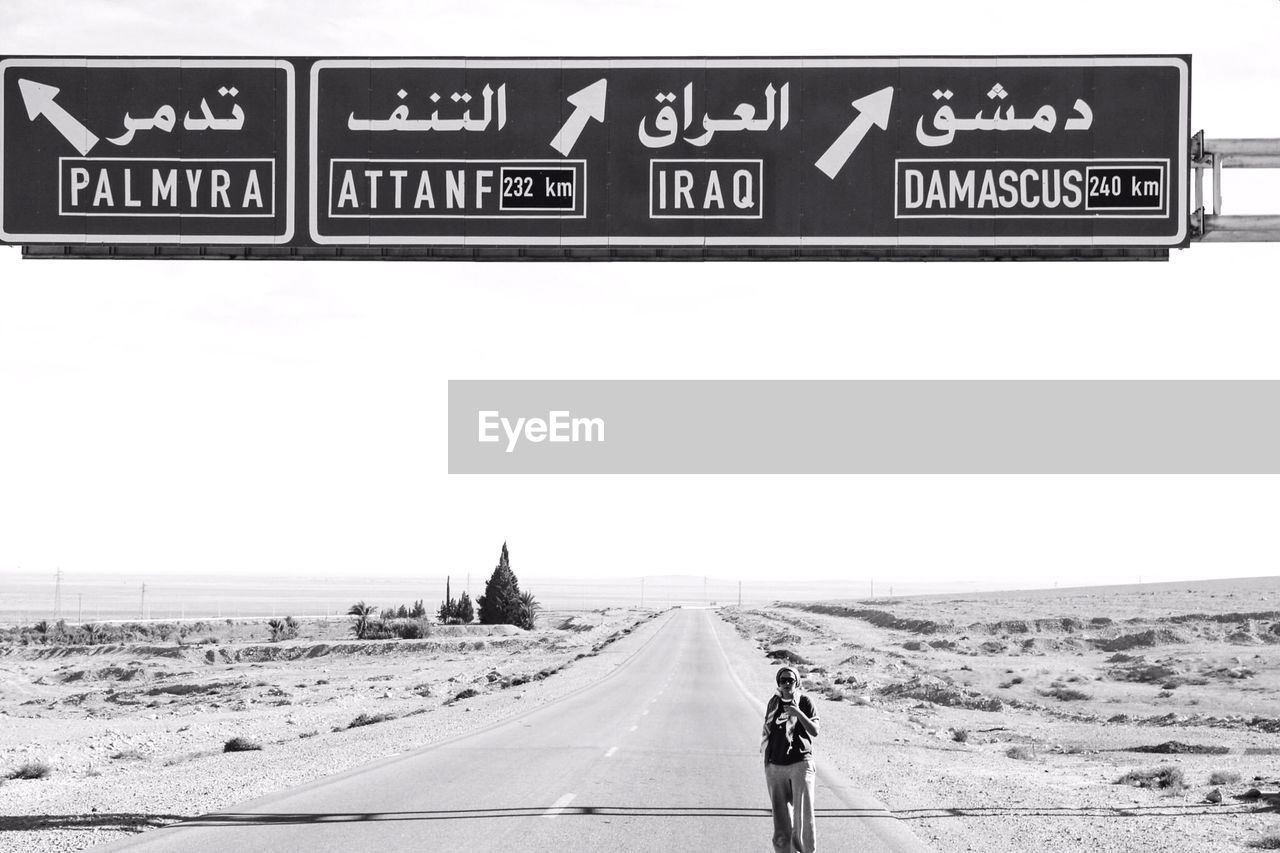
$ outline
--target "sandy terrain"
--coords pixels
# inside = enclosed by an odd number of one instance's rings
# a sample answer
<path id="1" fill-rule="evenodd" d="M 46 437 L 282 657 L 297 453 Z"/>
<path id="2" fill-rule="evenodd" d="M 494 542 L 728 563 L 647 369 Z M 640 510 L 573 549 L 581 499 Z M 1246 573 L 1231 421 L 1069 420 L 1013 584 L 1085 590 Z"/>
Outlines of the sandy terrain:
<path id="1" fill-rule="evenodd" d="M 939 851 L 1239 851 L 1267 836 L 1280 837 L 1277 801 L 1266 798 L 1280 786 L 1280 578 L 1230 582 L 798 604 L 723 614 L 765 653 L 797 656 L 824 714 L 823 754 L 857 784 L 870 790 Z M 1125 773 L 1163 767 L 1179 769 L 1186 786 L 1164 789 L 1115 784 Z"/>
<path id="2" fill-rule="evenodd" d="M 352 640 L 349 620 L 302 620 L 299 638 L 272 643 L 264 621 L 204 623 L 181 643 L 83 646 L 0 646 L 0 769 L 5 775 L 30 762 L 43 762 L 52 769 L 47 778 L 0 781 L 0 846 L 12 853 L 79 850 L 116 837 L 223 807 L 474 730 L 575 690 L 607 674 L 621 658 L 615 642 L 649 627 L 652 611 L 612 609 L 598 612 L 542 613 L 537 631 L 527 632 L 507 626 L 437 626 L 428 640 Z M 262 751 L 224 753 L 225 742 L 238 736 L 258 743 Z M 361 716 L 391 715 L 375 724 L 351 726 Z"/>
<path id="3" fill-rule="evenodd" d="M 725 646 L 735 667 L 764 703 L 777 657 L 796 656 L 823 718 L 819 759 L 887 803 L 912 830 L 940 851 L 1240 851 L 1280 831 L 1276 794 L 1280 783 L 1280 578 L 1208 584 L 827 602 L 720 611 L 727 636 L 736 631 L 750 643 Z M 578 689 L 606 675 L 656 627 L 648 611 L 543 614 L 538 631 L 438 628 L 429 640 L 352 641 L 348 622 L 304 622 L 300 638 L 272 644 L 261 621 L 216 626 L 177 642 L 72 648 L 0 646 L 0 771 L 38 760 L 53 768 L 47 779 L 0 782 L 0 834 L 6 851 L 71 850 L 225 806 L 481 728 Z M 1154 790 L 1115 783 L 1124 773 L 1176 767 L 1186 786 Z M 224 742 L 238 735 L 261 743 L 261 752 L 223 753 Z M 361 714 L 394 716 L 378 724 L 350 727 Z"/>

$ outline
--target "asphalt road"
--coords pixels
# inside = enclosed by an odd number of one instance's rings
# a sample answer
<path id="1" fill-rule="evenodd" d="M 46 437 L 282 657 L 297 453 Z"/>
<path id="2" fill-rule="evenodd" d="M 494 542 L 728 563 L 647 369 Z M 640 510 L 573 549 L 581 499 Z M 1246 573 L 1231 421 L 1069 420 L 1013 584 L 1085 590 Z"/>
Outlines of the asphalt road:
<path id="1" fill-rule="evenodd" d="M 468 851 L 636 852 L 647 851 L 771 851 L 771 821 L 758 746 L 765 696 L 751 697 L 733 670 L 712 625 L 718 618 L 712 611 L 688 609 L 662 615 L 652 634 L 610 677 L 564 699 L 477 734 L 423 749 L 99 849 L 233 853 L 260 851 Z M 820 851 L 924 851 L 928 849 L 875 801 L 847 787 L 823 765 L 818 737 L 817 843 Z"/>

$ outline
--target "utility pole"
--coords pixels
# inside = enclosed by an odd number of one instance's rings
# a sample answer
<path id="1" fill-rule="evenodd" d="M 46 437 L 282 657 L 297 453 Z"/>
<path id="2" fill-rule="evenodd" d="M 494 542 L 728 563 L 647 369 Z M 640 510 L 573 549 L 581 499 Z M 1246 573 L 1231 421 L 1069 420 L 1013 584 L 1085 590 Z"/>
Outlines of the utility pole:
<path id="1" fill-rule="evenodd" d="M 707 594 L 707 576 L 704 575 L 703 592 L 704 606 L 708 606 L 709 602 Z"/>
<path id="2" fill-rule="evenodd" d="M 146 619 L 145 601 L 146 591 L 146 585 L 144 581 L 141 586 L 140 614 L 139 619 Z"/>
<path id="3" fill-rule="evenodd" d="M 83 610 L 83 594 L 78 592 L 78 606 L 77 623 L 83 624 L 83 616 L 82 618 Z"/>
<path id="4" fill-rule="evenodd" d="M 870 584 L 870 597 L 873 598 L 875 597 L 874 586 L 874 579 L 871 579 Z"/>
<path id="5" fill-rule="evenodd" d="M 61 617 L 61 586 L 62 570 L 58 568 L 55 575 L 54 615 L 55 622 Z"/>
<path id="6" fill-rule="evenodd" d="M 645 590 L 645 578 L 642 576 L 640 579 L 640 607 L 642 610 L 644 606 Z"/>
<path id="7" fill-rule="evenodd" d="M 737 605 L 740 610 L 742 603 L 742 584 L 741 579 L 738 583 L 738 598 Z"/>

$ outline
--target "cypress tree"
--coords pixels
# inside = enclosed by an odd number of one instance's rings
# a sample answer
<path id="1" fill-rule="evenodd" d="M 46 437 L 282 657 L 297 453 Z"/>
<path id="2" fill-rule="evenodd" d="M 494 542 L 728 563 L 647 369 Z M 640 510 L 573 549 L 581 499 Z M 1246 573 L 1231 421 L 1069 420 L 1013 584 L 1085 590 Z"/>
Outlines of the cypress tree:
<path id="1" fill-rule="evenodd" d="M 522 611 L 518 581 L 510 566 L 508 545 L 504 542 L 499 562 L 486 584 L 485 591 L 477 600 L 479 607 L 479 620 L 481 624 L 507 624 L 518 625 L 522 624 Z"/>

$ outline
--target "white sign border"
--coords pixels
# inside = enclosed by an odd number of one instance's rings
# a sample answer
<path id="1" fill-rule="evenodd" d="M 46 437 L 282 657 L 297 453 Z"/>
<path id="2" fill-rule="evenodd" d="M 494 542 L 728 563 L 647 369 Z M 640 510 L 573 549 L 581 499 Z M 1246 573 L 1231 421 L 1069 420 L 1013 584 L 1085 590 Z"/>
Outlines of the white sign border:
<path id="1" fill-rule="evenodd" d="M 293 63 L 282 59 L 199 59 L 87 58 L 77 59 L 55 58 L 14 58 L 0 61 L 0 83 L 10 67 L 101 68 L 259 68 L 284 70 L 286 74 L 287 104 L 286 110 L 287 134 L 285 200 L 285 227 L 282 233 L 270 236 L 252 235 L 114 234 L 14 234 L 4 230 L 4 172 L 0 167 L 0 241 L 17 244 L 46 243 L 84 245 L 110 244 L 249 245 L 285 245 L 293 240 L 295 228 L 296 162 L 296 77 Z M 0 120 L 0 157 L 4 150 L 4 125 Z M 4 116 L 4 90 L 0 85 L 0 116 Z"/>
<path id="2" fill-rule="evenodd" d="M 343 68 L 458 68 L 515 69 L 540 68 L 587 69 L 638 68 L 940 68 L 953 67 L 1028 68 L 1173 67 L 1179 72 L 1179 129 L 1189 129 L 1190 71 L 1187 61 L 1177 56 L 1081 56 L 1073 57 L 924 57 L 889 59 L 827 58 L 755 58 L 704 59 L 696 58 L 609 59 L 318 59 L 311 66 L 309 132 L 310 148 L 309 227 L 312 240 L 318 245 L 545 246 L 585 247 L 590 246 L 668 247 L 681 246 L 726 247 L 957 247 L 984 248 L 1055 247 L 1176 247 L 1187 241 L 1189 220 L 1188 201 L 1189 170 L 1178 170 L 1176 209 L 1187 213 L 1179 218 L 1176 234 L 1151 237 L 1097 236 L 1063 237 L 837 237 L 831 236 L 705 237 L 540 237 L 429 235 L 363 235 L 339 237 L 320 234 L 318 222 L 318 78 L 321 70 Z M 1189 137 L 1184 132 L 1179 140 L 1177 163 L 1188 163 Z"/>

